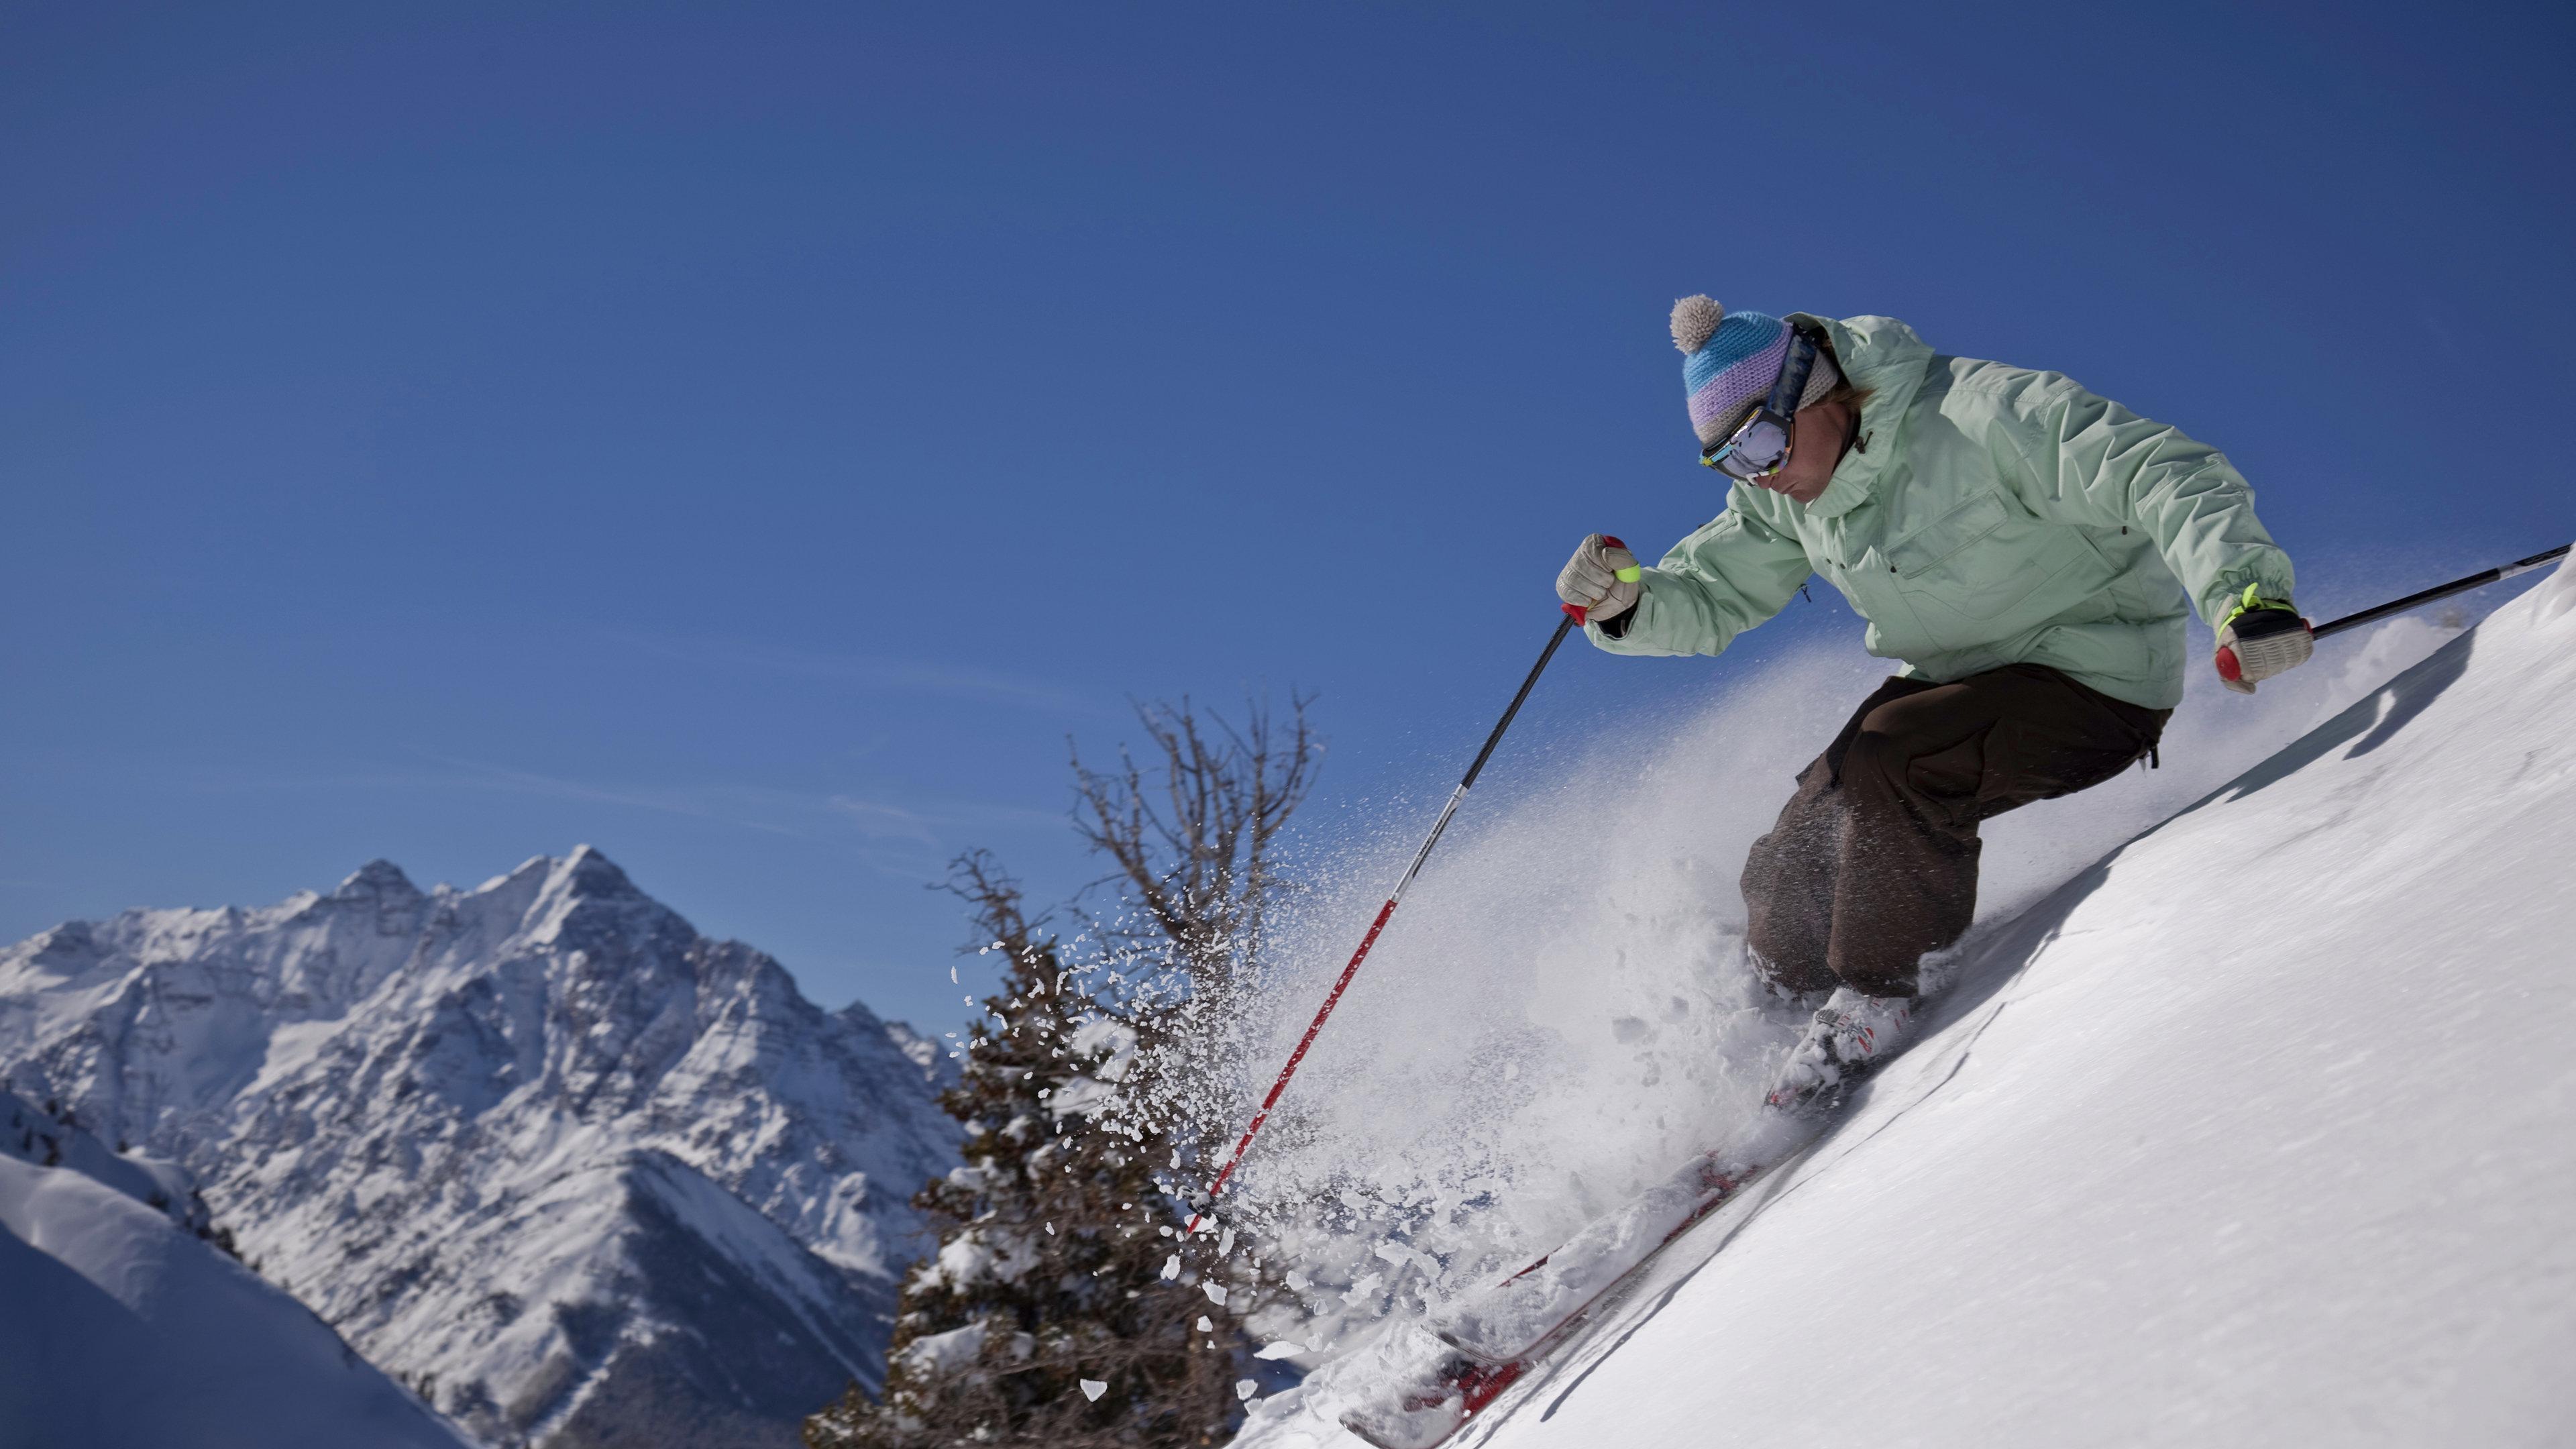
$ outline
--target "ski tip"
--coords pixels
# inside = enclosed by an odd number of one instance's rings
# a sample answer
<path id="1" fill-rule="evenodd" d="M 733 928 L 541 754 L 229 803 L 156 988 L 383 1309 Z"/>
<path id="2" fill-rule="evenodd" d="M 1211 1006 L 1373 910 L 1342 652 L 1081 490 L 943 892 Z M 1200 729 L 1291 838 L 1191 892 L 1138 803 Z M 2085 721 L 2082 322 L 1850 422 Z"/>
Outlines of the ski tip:
<path id="1" fill-rule="evenodd" d="M 1445 1354 L 1421 1376 L 1388 1387 L 1379 1403 L 1351 1407 L 1339 1417 L 1343 1428 L 1380 1449 L 1431 1449 L 1449 1439 L 1523 1376 L 1529 1365 L 1522 1361 L 1490 1366 L 1454 1352 Z"/>

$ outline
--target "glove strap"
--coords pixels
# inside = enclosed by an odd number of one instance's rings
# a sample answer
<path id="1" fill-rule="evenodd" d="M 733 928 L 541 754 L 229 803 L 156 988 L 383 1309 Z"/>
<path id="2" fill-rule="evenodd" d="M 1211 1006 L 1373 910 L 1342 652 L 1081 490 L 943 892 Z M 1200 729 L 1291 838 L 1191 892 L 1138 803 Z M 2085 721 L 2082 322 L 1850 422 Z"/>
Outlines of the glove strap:
<path id="1" fill-rule="evenodd" d="M 2232 608 L 2217 622 L 2216 631 L 2223 631 L 2248 612 L 2260 610 L 2279 610 L 2297 616 L 2294 604 L 2286 599 L 2270 599 L 2259 596 L 2259 585 L 2249 584 L 2234 602 Z"/>

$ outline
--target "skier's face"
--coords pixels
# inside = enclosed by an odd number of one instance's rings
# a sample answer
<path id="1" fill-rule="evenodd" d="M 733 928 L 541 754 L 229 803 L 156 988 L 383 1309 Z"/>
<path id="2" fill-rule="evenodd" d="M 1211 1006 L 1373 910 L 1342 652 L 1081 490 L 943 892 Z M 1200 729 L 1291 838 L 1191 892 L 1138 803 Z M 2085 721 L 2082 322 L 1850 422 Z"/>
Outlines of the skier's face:
<path id="1" fill-rule="evenodd" d="M 1833 399 L 1801 409 L 1793 416 L 1791 453 L 1781 471 L 1758 481 L 1760 486 L 1785 495 L 1801 505 L 1811 504 L 1825 491 L 1840 460 L 1850 430 L 1851 414 L 1847 403 Z"/>

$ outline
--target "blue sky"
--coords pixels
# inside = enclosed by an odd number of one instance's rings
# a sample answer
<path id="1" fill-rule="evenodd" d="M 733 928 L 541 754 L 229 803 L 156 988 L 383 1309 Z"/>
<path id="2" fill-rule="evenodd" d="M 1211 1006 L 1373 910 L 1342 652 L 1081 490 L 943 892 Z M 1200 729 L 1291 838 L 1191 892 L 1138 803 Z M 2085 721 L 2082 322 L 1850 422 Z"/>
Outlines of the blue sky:
<path id="1" fill-rule="evenodd" d="M 1331 747 L 1318 828 L 1427 816 L 1552 624 L 1551 578 L 1576 537 L 1601 527 L 1657 551 L 1720 505 L 1695 461 L 1663 315 L 1675 295 L 1706 290 L 1734 306 L 1903 316 L 1941 350 L 2057 369 L 2229 450 L 2324 613 L 2576 536 L 2566 464 L 2576 23 L 2567 7 L 1962 7 L 1838 6 L 31 6 L 0 11 L 0 671 L 0 938 L 133 905 L 265 903 L 380 857 L 462 884 L 589 840 L 700 925 L 779 954 L 818 997 L 946 1024 L 957 912 L 922 886 L 958 848 L 990 845 L 1051 897 L 1089 877 L 1065 826 L 1067 740 L 1113 748 L 1129 698 L 1313 689 Z M 1538 739 L 1689 698 L 1727 665 L 1620 661 L 1582 650 L 1559 665 L 1524 726 Z M 1858 627 L 1831 601 L 1796 607 L 1747 652 Z"/>

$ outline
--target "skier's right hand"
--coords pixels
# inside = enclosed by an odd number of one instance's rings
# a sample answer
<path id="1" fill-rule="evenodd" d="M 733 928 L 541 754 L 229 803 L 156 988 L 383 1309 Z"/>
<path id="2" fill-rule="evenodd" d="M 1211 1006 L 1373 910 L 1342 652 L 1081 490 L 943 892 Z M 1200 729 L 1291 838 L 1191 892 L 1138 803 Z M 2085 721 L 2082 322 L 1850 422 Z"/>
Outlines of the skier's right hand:
<path id="1" fill-rule="evenodd" d="M 1556 585 L 1561 599 L 1578 611 L 1585 622 L 1598 623 L 1624 613 L 1636 605 L 1641 591 L 1639 566 L 1636 558 L 1618 538 L 1596 533 L 1587 536 L 1562 571 Z"/>

